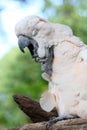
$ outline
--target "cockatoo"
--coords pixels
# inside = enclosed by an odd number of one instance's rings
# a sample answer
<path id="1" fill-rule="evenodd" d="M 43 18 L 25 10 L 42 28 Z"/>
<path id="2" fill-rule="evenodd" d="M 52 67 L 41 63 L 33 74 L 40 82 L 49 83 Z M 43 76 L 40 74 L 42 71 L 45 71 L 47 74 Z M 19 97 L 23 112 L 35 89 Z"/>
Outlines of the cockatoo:
<path id="1" fill-rule="evenodd" d="M 16 24 L 15 31 L 16 35 L 18 39 L 19 48 L 24 52 L 24 47 L 28 47 L 32 56 L 35 60 L 35 61 L 40 62 L 42 67 L 41 68 L 43 72 L 42 75 L 43 78 L 48 81 L 48 91 L 42 94 L 42 96 L 40 100 L 40 104 L 43 110 L 49 112 L 55 107 L 58 113 L 59 117 L 66 117 L 66 115 L 70 115 L 68 117 L 78 116 L 79 117 L 85 119 L 87 119 L 87 46 L 83 43 L 81 39 L 73 35 L 71 28 L 66 25 L 61 24 L 57 23 L 52 23 L 38 16 L 27 16 Z"/>

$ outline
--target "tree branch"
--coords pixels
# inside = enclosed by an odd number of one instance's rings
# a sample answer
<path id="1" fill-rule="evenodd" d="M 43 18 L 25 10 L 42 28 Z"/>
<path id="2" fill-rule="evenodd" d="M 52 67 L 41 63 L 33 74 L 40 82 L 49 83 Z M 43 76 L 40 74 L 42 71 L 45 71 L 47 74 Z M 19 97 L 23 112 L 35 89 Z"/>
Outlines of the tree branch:
<path id="1" fill-rule="evenodd" d="M 60 121 L 56 123 L 52 126 L 48 129 L 50 130 L 87 130 L 87 120 L 83 120 L 79 118 L 75 119 L 72 119 Z M 38 123 L 34 123 L 28 124 L 23 126 L 18 129 L 13 129 L 15 128 L 11 129 L 6 129 L 9 130 L 46 130 L 46 123 L 48 122 L 40 122 Z"/>
<path id="2" fill-rule="evenodd" d="M 52 110 L 54 111 L 48 112 L 47 112 L 41 109 L 39 102 L 28 97 L 21 95 L 14 95 L 13 97 L 15 101 L 18 105 L 21 110 L 28 116 L 29 116 L 34 123 L 36 122 L 47 121 L 51 118 L 54 117 L 58 116 L 57 113 L 56 109 Z"/>
<path id="3" fill-rule="evenodd" d="M 40 106 L 39 102 L 34 100 L 22 95 L 15 95 L 13 96 L 15 101 L 18 105 L 21 110 L 32 119 L 33 122 L 39 122 L 37 123 L 32 123 L 24 125 L 24 126 L 12 128 L 10 129 L 6 129 L 9 130 L 46 130 L 46 126 L 47 122 L 51 117 L 56 116 L 57 116 L 57 113 L 55 109 L 53 111 L 49 112 L 49 113 L 42 110 Z M 63 120 L 56 123 L 52 125 L 49 129 L 50 130 L 87 130 L 87 120 L 85 120 L 78 118 L 74 118 L 76 119 Z"/>

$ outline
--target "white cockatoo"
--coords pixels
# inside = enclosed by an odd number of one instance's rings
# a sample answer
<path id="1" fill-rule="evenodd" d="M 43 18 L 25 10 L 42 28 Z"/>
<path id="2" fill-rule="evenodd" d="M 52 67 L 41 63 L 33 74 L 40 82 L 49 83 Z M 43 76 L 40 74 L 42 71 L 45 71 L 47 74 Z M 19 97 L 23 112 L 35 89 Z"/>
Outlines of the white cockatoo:
<path id="1" fill-rule="evenodd" d="M 65 25 L 57 23 L 52 23 L 44 19 L 37 16 L 27 16 L 16 24 L 15 31 L 16 34 L 19 40 L 18 41 L 19 47 L 24 53 L 24 47 L 28 47 L 30 51 L 32 56 L 36 61 L 41 63 L 43 72 L 42 75 L 43 78 L 48 81 L 49 86 L 48 87 L 48 91 L 43 94 L 40 100 L 40 104 L 42 108 L 43 109 L 48 112 L 49 112 L 55 107 L 56 107 L 59 117 L 63 116 L 64 115 L 70 115 L 77 116 L 84 119 L 87 119 L 87 46 L 77 37 L 73 35 L 71 28 Z"/>

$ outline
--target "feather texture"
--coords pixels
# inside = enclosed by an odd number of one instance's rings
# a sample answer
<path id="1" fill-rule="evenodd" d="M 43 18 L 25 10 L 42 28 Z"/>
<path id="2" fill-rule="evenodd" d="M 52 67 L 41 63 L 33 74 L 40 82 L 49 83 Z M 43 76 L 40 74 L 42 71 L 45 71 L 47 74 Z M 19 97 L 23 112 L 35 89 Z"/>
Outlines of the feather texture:
<path id="1" fill-rule="evenodd" d="M 33 39 L 37 41 L 38 45 L 37 56 L 42 59 L 41 60 L 45 59 L 45 67 L 52 66 L 52 74 L 49 75 L 49 73 L 45 72 L 42 75 L 43 78 L 49 82 L 49 86 L 48 91 L 43 94 L 40 100 L 40 104 L 43 109 L 48 112 L 52 110 L 55 106 L 57 110 L 59 115 L 68 114 L 76 115 L 82 118 L 87 119 L 87 45 L 84 44 L 81 39 L 73 35 L 71 28 L 65 25 L 57 23 L 52 23 L 44 19 L 37 16 L 28 16 L 16 24 L 15 31 L 18 38 L 20 36 L 18 35 L 23 35 L 27 37 L 31 37 Z M 49 60 L 46 60 L 46 48 L 51 48 L 49 47 L 53 47 L 53 58 L 49 64 L 46 64 Z"/>

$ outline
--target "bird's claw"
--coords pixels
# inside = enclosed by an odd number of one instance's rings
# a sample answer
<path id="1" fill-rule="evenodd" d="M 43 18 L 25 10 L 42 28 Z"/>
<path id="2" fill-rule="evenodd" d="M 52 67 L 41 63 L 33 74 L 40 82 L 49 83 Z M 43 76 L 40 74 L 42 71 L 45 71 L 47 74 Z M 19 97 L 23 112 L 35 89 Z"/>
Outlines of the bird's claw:
<path id="1" fill-rule="evenodd" d="M 50 127 L 55 123 L 58 121 L 70 119 L 73 119 L 77 117 L 77 116 L 72 115 L 68 114 L 69 115 L 63 115 L 58 117 L 54 117 L 49 120 L 46 125 L 46 130 L 50 129 L 48 128 Z"/>

